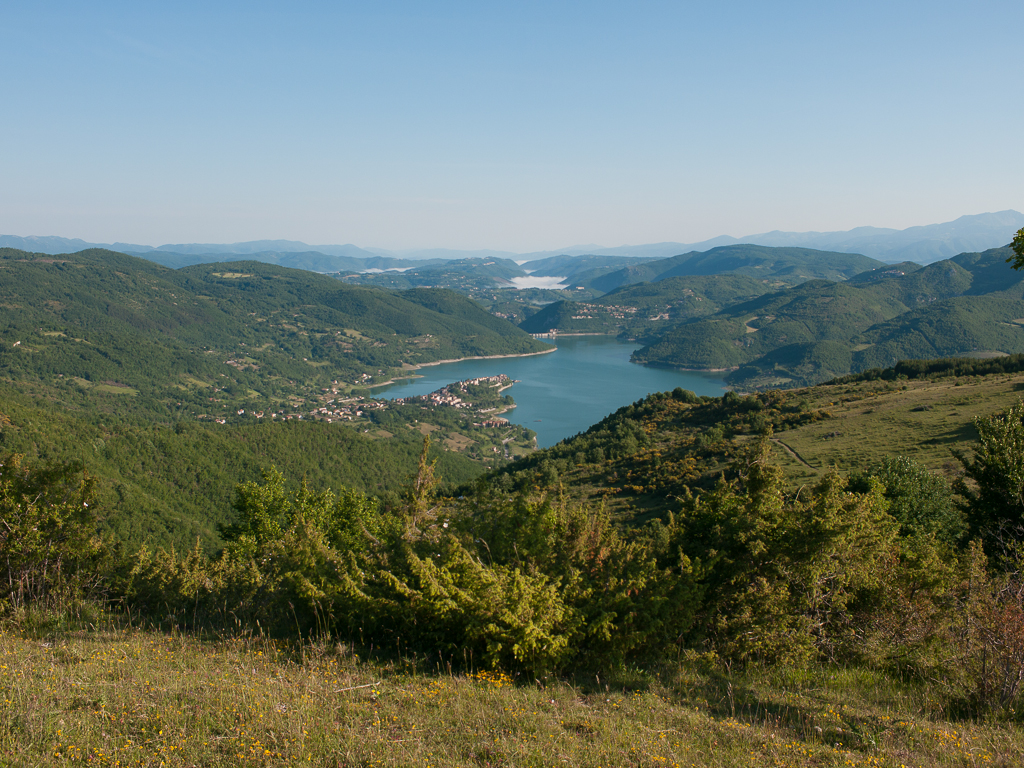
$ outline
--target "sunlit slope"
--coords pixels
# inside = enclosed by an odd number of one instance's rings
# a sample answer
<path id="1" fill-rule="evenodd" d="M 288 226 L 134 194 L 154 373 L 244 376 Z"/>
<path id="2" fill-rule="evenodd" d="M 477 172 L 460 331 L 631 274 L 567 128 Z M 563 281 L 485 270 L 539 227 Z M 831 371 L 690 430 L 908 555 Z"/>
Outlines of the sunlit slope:
<path id="1" fill-rule="evenodd" d="M 833 253 L 801 248 L 777 248 L 749 245 L 733 245 L 702 252 L 693 252 L 666 259 L 646 261 L 636 260 L 617 269 L 605 265 L 574 274 L 568 279 L 570 299 L 547 306 L 522 324 L 523 329 L 533 333 L 616 333 L 650 342 L 675 324 L 721 311 L 735 304 L 812 280 L 841 281 L 883 264 L 856 254 Z M 575 299 L 577 289 L 587 300 Z"/>
<path id="2" fill-rule="evenodd" d="M 511 285 L 512 278 L 525 277 L 527 273 L 513 260 L 501 258 L 467 258 L 436 263 L 418 264 L 399 272 L 369 273 L 351 273 L 342 275 L 343 279 L 350 283 L 396 289 L 406 289 L 418 287 L 441 287 L 464 291 L 491 288 Z"/>
<path id="3" fill-rule="evenodd" d="M 425 289 L 403 294 L 347 285 L 322 275 L 253 262 L 193 266 L 175 271 L 133 257 L 106 251 L 91 251 L 59 256 L 45 256 L 7 249 L 0 251 L 0 376 L 13 382 L 30 381 L 56 387 L 55 398 L 63 387 L 112 388 L 133 399 L 120 402 L 120 410 L 142 409 L 162 415 L 200 413 L 205 403 L 227 399 L 238 405 L 262 405 L 334 386 L 348 389 L 358 383 L 383 381 L 409 365 L 466 356 L 534 353 L 548 346 L 456 293 Z"/>
<path id="4" fill-rule="evenodd" d="M 173 427 L 138 419 L 123 419 L 95 413 L 83 392 L 75 403 L 57 404 L 46 393 L 30 388 L 24 393 L 0 384 L 0 454 L 12 452 L 48 461 L 80 463 L 95 481 L 97 498 L 105 512 L 101 527 L 131 547 L 144 543 L 188 549 L 198 542 L 208 550 L 221 543 L 219 527 L 234 519 L 231 504 L 237 483 L 259 480 L 262 472 L 276 466 L 289 478 L 306 480 L 311 489 L 350 487 L 375 495 L 399 492 L 415 472 L 423 444 L 420 431 L 398 429 L 387 440 L 348 426 L 315 421 L 249 422 L 230 424 L 180 422 Z M 448 482 L 465 482 L 477 476 L 483 467 L 460 454 L 435 448 L 432 453 L 438 475 Z"/>
<path id="5" fill-rule="evenodd" d="M 712 314 L 729 305 L 761 295 L 773 289 L 762 281 L 742 275 L 713 275 L 690 277 L 673 277 L 657 282 L 647 282 L 623 286 L 593 301 L 560 301 L 547 306 L 521 324 L 520 328 L 531 333 L 546 333 L 552 330 L 562 333 L 609 333 L 624 334 L 634 337 L 645 337 L 674 322 Z"/>

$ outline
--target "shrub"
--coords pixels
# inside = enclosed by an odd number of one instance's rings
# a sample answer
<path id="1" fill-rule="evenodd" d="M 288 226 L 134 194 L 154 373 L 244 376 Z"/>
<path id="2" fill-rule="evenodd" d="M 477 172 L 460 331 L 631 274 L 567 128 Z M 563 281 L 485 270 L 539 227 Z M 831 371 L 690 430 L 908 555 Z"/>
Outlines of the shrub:
<path id="1" fill-rule="evenodd" d="M 885 513 L 885 503 L 877 486 L 862 494 L 846 492 L 844 481 L 834 475 L 827 476 L 807 498 L 785 496 L 781 470 L 772 464 L 768 439 L 763 439 L 741 466 L 739 479 L 728 483 L 723 479 L 711 493 L 687 498 L 670 534 L 693 563 L 704 591 L 689 642 L 711 644 L 720 656 L 740 661 L 799 661 L 817 654 L 835 659 L 856 618 L 858 602 L 866 599 L 878 586 L 883 563 L 892 556 L 896 525 Z"/>
<path id="2" fill-rule="evenodd" d="M 942 477 L 932 473 L 910 458 L 904 456 L 884 457 L 879 463 L 868 470 L 864 476 L 851 478 L 851 489 L 866 490 L 872 477 L 881 484 L 885 497 L 889 503 L 888 513 L 899 522 L 901 535 L 933 535 L 950 544 L 959 540 L 964 533 L 966 528 L 962 515 L 955 505 L 951 485 Z"/>
<path id="3" fill-rule="evenodd" d="M 954 489 L 961 497 L 960 507 L 964 514 L 972 534 L 989 533 L 1006 526 L 1019 526 L 1024 524 L 1024 401 L 1020 401 L 1005 413 L 974 419 L 979 438 L 970 457 L 959 451 L 955 454 L 963 466 L 964 476 L 955 482 Z"/>
<path id="4" fill-rule="evenodd" d="M 0 602 L 0 613 L 23 608 L 30 605 L 58 602 L 90 591 L 99 585 L 97 562 L 105 551 L 96 533 L 96 510 L 92 495 L 93 483 L 77 464 L 25 464 L 21 455 L 13 454 L 0 458 Z"/>

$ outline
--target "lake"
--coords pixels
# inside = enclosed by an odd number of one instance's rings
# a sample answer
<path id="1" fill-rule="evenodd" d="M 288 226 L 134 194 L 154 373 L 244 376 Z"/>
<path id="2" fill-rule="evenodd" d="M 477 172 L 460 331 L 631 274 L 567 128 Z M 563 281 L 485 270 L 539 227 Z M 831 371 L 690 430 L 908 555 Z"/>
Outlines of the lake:
<path id="1" fill-rule="evenodd" d="M 558 337 L 556 352 L 536 356 L 462 361 L 421 368 L 416 372 L 422 376 L 371 390 L 375 397 L 397 398 L 426 394 L 455 381 L 504 373 L 518 381 L 508 392 L 518 406 L 503 415 L 506 419 L 535 430 L 539 447 L 547 447 L 585 430 L 619 408 L 652 393 L 681 387 L 700 395 L 721 396 L 725 390 L 724 380 L 717 374 L 644 367 L 629 362 L 630 355 L 639 345 L 622 342 L 610 336 Z"/>

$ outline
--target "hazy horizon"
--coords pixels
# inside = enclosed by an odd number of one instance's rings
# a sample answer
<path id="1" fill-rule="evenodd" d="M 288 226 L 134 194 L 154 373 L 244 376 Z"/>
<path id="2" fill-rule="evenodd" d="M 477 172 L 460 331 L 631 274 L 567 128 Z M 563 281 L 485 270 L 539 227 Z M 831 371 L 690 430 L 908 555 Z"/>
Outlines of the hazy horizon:
<path id="1" fill-rule="evenodd" d="M 560 253 L 576 254 L 636 250 L 650 252 L 663 245 L 673 252 L 679 248 L 694 248 L 706 250 L 721 244 L 743 243 L 764 244 L 792 244 L 805 239 L 805 247 L 829 250 L 823 241 L 833 237 L 851 236 L 854 242 L 870 243 L 872 238 L 893 238 L 902 235 L 912 236 L 916 232 L 942 227 L 947 238 L 950 226 L 968 219 L 968 230 L 963 235 L 978 237 L 976 219 L 998 219 L 1010 222 L 1002 227 L 1008 232 L 1024 224 L 1024 214 L 1009 209 L 1004 211 L 965 214 L 950 222 L 939 222 L 912 226 L 903 230 L 862 225 L 849 230 L 833 232 L 810 231 L 806 232 L 786 232 L 778 230 L 737 237 L 724 234 L 696 243 L 663 242 L 657 243 L 639 243 L 610 246 L 593 243 L 520 253 L 487 249 L 463 250 L 452 248 L 407 249 L 392 251 L 367 244 L 341 243 L 317 244 L 285 239 L 239 241 L 232 243 L 209 243 L 149 244 L 120 242 L 94 243 L 77 238 L 69 238 L 59 235 L 15 235 L 0 232 L 0 245 L 13 238 L 35 241 L 58 240 L 76 242 L 85 248 L 94 246 L 119 247 L 131 251 L 141 248 L 173 253 L 176 246 L 187 252 L 197 253 L 205 246 L 226 254 L 257 253 L 256 246 L 265 246 L 266 251 L 280 250 L 297 252 L 297 246 L 315 251 L 320 248 L 336 252 L 340 249 L 353 249 L 371 257 L 377 254 L 419 260 L 434 258 L 506 258 L 522 264 L 531 261 L 516 258 L 522 256 L 538 257 Z M 990 244 L 979 247 L 996 247 L 1004 243 L 996 237 Z M 245 250 L 228 251 L 233 246 L 246 246 Z M 851 251 L 840 246 L 839 250 Z M 1012 235 L 1006 234 L 1007 241 Z"/>

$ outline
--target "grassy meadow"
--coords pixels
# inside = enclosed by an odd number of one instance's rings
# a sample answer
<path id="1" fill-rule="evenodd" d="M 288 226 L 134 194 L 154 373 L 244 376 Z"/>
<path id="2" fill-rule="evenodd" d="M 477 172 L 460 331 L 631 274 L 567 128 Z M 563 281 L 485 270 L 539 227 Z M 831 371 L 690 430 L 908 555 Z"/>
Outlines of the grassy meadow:
<path id="1" fill-rule="evenodd" d="M 981 376 L 862 382 L 846 385 L 819 386 L 805 390 L 810 407 L 825 409 L 833 417 L 776 434 L 776 443 L 784 449 L 777 452 L 775 458 L 792 484 L 814 482 L 832 467 L 846 474 L 873 465 L 886 456 L 905 455 L 933 471 L 952 476 L 960 467 L 952 453 L 953 449 L 965 450 L 977 436 L 973 420 L 1006 410 L 1024 397 L 1024 373 Z"/>
<path id="2" fill-rule="evenodd" d="M 458 661 L 405 655 L 395 648 L 383 654 L 342 644 L 289 644 L 261 638 L 215 639 L 111 626 L 80 631 L 45 629 L 26 622 L 0 631 L 0 764 L 7 766 L 79 765 L 124 766 L 318 765 L 339 766 L 1018 766 L 1024 756 L 1024 733 L 1013 719 L 958 720 L 942 708 L 943 693 L 921 682 L 905 683 L 867 671 L 821 666 L 808 670 L 750 667 L 744 673 L 694 658 L 643 670 L 615 669 L 564 679 L 518 679 Z"/>

